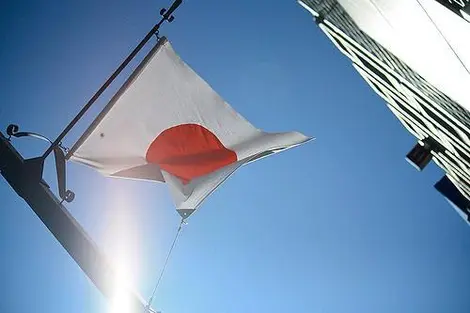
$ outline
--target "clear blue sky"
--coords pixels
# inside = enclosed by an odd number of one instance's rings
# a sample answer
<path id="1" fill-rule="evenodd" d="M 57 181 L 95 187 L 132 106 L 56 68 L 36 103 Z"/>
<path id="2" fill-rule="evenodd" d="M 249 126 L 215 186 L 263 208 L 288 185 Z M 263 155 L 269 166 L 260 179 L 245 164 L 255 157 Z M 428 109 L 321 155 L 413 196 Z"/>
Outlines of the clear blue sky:
<path id="1" fill-rule="evenodd" d="M 434 164 L 419 174 L 403 159 L 415 142 L 352 67 L 313 23 L 311 15 L 293 1 L 231 1 L 187 0 L 177 12 L 175 22 L 163 29 L 180 55 L 230 103 L 254 124 L 269 131 L 296 130 L 317 137 L 316 141 L 243 168 L 215 193 L 193 217 L 183 233 L 157 295 L 154 307 L 166 313 L 286 313 L 393 313 L 440 312 L 467 313 L 470 290 L 470 229 L 432 186 L 443 174 Z M 2 129 L 13 121 L 23 128 L 55 137 L 153 24 L 161 7 L 169 5 L 169 1 L 91 1 L 5 1 L 0 7 L 0 65 L 2 76 L 0 87 L 0 124 Z M 68 183 L 78 196 L 68 208 L 117 265 L 127 270 L 144 298 L 149 296 L 178 223 L 177 216 L 165 185 L 108 179 L 83 166 L 70 163 Z M 27 312 L 72 313 L 111 312 L 106 301 L 23 201 L 19 199 L 4 181 L 0 179 L 0 266 L 1 288 L 0 312 Z M 14 142 L 24 156 L 34 156 L 46 148 L 42 142 L 24 139 Z M 92 118 L 91 113 L 67 139 L 70 146 Z M 97 113 L 116 88 L 116 83 L 92 112 Z M 55 178 L 49 162 L 45 177 L 52 182 Z"/>

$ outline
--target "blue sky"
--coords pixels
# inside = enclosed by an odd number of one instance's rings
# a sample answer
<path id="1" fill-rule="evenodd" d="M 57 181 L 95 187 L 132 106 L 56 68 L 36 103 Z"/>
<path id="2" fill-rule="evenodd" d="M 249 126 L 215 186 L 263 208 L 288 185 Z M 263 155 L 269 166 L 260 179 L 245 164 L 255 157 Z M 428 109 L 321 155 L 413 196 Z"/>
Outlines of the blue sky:
<path id="1" fill-rule="evenodd" d="M 156 297 L 154 307 L 166 313 L 252 313 L 268 312 L 325 313 L 468 312 L 470 244 L 470 229 L 432 186 L 443 174 L 434 164 L 418 174 L 403 158 L 415 142 L 352 67 L 313 23 L 311 15 L 293 1 L 187 1 L 177 10 L 175 22 L 162 30 L 179 54 L 235 108 L 258 127 L 271 131 L 297 130 L 316 137 L 316 141 L 243 168 L 221 187 L 191 219 L 183 232 Z M 25 129 L 55 137 L 153 24 L 161 7 L 169 5 L 168 1 L 90 1 L 21 1 L 2 2 L 0 13 L 0 67 L 3 73 L 0 88 L 0 125 L 4 128 L 12 121 Z M 127 273 L 145 299 L 149 296 L 179 222 L 165 185 L 105 178 L 83 166 L 69 164 L 67 180 L 77 199 L 68 208 L 116 265 Z M 0 179 L 0 271 L 2 296 L 0 312 L 112 312 L 107 302 L 24 202 L 18 198 L 4 181 Z M 124 76 L 108 92 L 65 141 L 70 146 L 122 82 Z M 47 147 L 41 142 L 24 139 L 15 141 L 15 145 L 27 158 L 39 154 Z M 50 161 L 44 177 L 51 182 L 55 179 Z"/>

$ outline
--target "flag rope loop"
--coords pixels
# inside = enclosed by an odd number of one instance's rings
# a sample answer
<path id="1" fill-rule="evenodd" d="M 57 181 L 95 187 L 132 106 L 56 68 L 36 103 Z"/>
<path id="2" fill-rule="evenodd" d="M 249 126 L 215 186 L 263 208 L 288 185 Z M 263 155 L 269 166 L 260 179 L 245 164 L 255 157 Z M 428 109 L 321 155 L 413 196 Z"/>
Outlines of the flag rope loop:
<path id="1" fill-rule="evenodd" d="M 58 146 L 63 150 L 65 154 L 69 154 L 68 153 L 70 149 L 66 146 L 64 146 L 62 142 L 59 142 Z"/>
<path id="2" fill-rule="evenodd" d="M 169 260 L 180 234 L 182 230 L 183 225 L 186 225 L 187 223 L 184 218 L 182 218 L 177 231 L 170 248 L 167 255 L 162 269 L 156 283 L 152 293 L 148 301 L 147 307 L 146 308 L 148 312 L 151 312 L 151 305 L 155 296 L 158 287 L 160 283 L 166 269 Z"/>
<path id="3" fill-rule="evenodd" d="M 156 30 L 154 34 L 158 42 L 160 39 L 160 37 L 159 30 Z"/>

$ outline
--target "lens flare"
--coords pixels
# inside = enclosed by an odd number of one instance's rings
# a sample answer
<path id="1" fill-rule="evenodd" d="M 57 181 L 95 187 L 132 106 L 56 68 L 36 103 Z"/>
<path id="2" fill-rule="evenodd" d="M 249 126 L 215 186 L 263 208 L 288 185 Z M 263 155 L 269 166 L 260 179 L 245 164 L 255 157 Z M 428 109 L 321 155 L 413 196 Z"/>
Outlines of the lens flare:
<path id="1" fill-rule="evenodd" d="M 139 227 L 140 221 L 136 212 L 135 207 L 138 203 L 129 189 L 121 188 L 119 184 L 115 184 L 113 190 L 114 196 L 107 207 L 106 213 L 102 220 L 104 222 L 103 229 L 104 249 L 113 268 L 116 273 L 116 277 L 113 282 L 114 292 L 109 309 L 109 313 L 133 313 L 131 293 L 135 293 L 136 281 L 139 274 L 139 264 L 141 252 L 140 245 L 141 241 Z"/>
<path id="2" fill-rule="evenodd" d="M 114 293 L 111 300 L 109 313 L 134 313 L 132 311 L 130 294 L 131 290 L 131 282 L 129 268 L 127 261 L 122 255 L 118 258 L 114 260 L 117 262 L 113 262 L 115 266 L 116 272 L 116 277 L 114 285 Z"/>

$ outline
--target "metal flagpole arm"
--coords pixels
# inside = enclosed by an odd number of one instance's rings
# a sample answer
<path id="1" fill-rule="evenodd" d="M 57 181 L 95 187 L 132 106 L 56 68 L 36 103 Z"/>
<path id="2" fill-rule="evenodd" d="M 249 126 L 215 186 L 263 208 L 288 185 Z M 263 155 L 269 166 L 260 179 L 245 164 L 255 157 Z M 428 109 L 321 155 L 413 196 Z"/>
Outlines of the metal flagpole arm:
<path id="1" fill-rule="evenodd" d="M 40 157 L 25 160 L 0 131 L 0 172 L 17 194 L 23 198 L 59 242 L 99 290 L 108 298 L 112 298 L 118 285 L 117 277 L 105 257 L 85 231 L 49 189 L 48 185 L 42 178 L 44 159 Z M 139 297 L 129 291 L 129 298 L 131 305 L 131 312 L 148 312 L 145 305 Z"/>
<path id="2" fill-rule="evenodd" d="M 159 22 L 154 26 L 134 49 L 113 73 L 90 99 L 73 119 L 59 135 L 56 139 L 44 153 L 42 157 L 45 159 L 62 140 L 91 107 L 101 95 L 140 51 L 154 34 L 158 33 L 160 26 L 166 21 L 171 23 L 174 19 L 173 12 L 179 7 L 183 0 L 175 0 L 167 11 L 165 8 L 160 11 L 161 18 Z"/>

